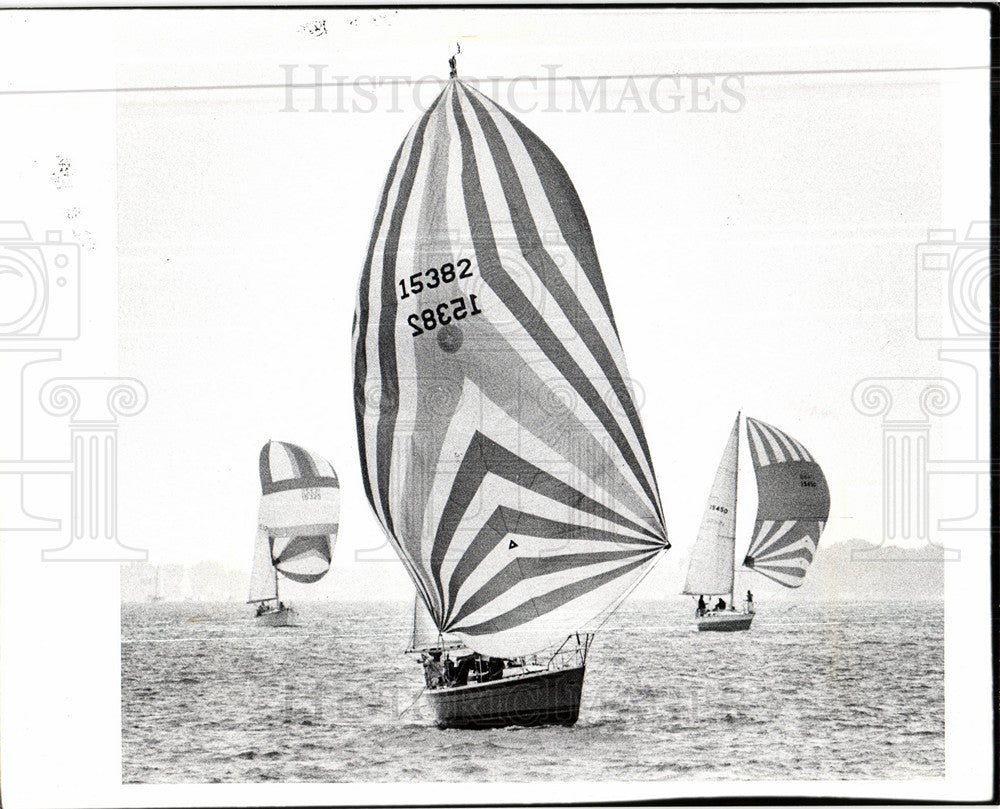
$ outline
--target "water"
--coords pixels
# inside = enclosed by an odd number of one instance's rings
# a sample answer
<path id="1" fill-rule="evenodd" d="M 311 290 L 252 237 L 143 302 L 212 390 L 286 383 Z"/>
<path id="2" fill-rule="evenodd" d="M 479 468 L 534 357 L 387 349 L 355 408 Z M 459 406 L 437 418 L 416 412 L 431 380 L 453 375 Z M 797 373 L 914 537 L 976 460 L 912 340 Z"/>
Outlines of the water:
<path id="1" fill-rule="evenodd" d="M 761 604 L 751 632 L 724 634 L 694 632 L 688 603 L 681 600 L 626 604 L 595 642 L 589 655 L 579 723 L 575 726 L 468 731 L 435 729 L 420 693 L 423 681 L 419 664 L 401 652 L 407 641 L 411 605 L 375 603 L 303 603 L 298 605 L 300 628 L 256 628 L 247 607 L 234 604 L 127 604 L 122 607 L 122 658 L 123 782 L 128 783 L 415 781 L 887 779 L 944 778 L 943 604 Z"/>

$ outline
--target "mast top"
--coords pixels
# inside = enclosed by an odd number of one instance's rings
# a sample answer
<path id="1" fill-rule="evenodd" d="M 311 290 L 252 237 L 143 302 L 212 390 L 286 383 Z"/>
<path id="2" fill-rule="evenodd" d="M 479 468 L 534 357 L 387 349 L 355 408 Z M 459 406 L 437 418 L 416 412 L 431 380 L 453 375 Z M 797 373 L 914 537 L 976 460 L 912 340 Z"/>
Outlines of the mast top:
<path id="1" fill-rule="evenodd" d="M 456 43 L 456 53 L 449 58 L 449 63 L 450 71 L 449 78 L 453 79 L 457 78 L 457 55 L 461 53 L 460 43 Z"/>

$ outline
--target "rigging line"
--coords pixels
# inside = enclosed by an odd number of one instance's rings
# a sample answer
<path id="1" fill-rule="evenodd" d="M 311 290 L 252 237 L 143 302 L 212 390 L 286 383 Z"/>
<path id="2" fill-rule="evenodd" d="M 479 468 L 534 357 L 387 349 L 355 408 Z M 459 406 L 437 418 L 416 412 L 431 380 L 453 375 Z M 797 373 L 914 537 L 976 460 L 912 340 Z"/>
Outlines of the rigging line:
<path id="1" fill-rule="evenodd" d="M 650 80 L 673 78 L 705 78 L 725 76 L 795 76 L 937 72 L 987 70 L 992 72 L 997 69 L 987 65 L 956 65 L 954 66 L 774 70 L 737 70 L 706 72 L 679 72 L 655 74 L 626 74 L 583 76 L 530 76 L 466 78 L 466 83 L 489 82 L 560 82 Z M 376 86 L 414 85 L 434 79 L 443 85 L 446 80 L 428 76 L 413 78 L 362 76 L 352 80 L 305 83 L 291 83 L 146 86 L 124 87 L 0 90 L 0 96 L 166 92 L 192 92 L 196 91 L 293 89 L 312 90 L 323 87 Z"/>
<path id="2" fill-rule="evenodd" d="M 601 629 L 604 625 L 621 606 L 628 597 L 642 582 L 651 572 L 669 548 L 667 548 L 662 551 L 658 552 L 657 556 L 642 574 L 635 581 L 632 585 L 628 587 L 615 603 L 609 607 L 598 625 L 586 633 L 595 636 Z"/>
<path id="3" fill-rule="evenodd" d="M 421 688 L 417 695 L 414 699 L 403 711 L 398 714 L 397 719 L 399 719 L 411 709 L 417 702 L 423 694 L 427 687 L 426 685 Z"/>

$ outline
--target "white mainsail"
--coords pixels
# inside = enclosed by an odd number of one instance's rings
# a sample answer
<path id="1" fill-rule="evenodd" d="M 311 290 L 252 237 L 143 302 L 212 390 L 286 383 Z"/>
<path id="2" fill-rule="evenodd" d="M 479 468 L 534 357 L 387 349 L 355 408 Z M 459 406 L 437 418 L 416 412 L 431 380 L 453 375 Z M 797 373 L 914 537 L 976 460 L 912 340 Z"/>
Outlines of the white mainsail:
<path id="1" fill-rule="evenodd" d="M 261 450 L 259 468 L 262 492 L 258 516 L 258 530 L 255 544 L 250 601 L 276 599 L 275 570 L 287 578 L 300 583 L 315 583 L 329 571 L 332 553 L 339 527 L 339 482 L 331 464 L 319 456 L 289 442 L 269 441 Z"/>
<path id="2" fill-rule="evenodd" d="M 808 567 L 812 561 L 830 510 L 830 492 L 822 469 L 802 444 L 777 428 L 755 419 L 747 418 L 746 427 L 758 490 L 758 509 L 753 536 L 743 565 L 787 587 L 801 586 Z"/>
<path id="3" fill-rule="evenodd" d="M 718 595 L 733 593 L 739 434 L 739 419 L 738 415 L 728 440 L 714 480 L 694 547 L 683 592 L 690 595 Z"/>
<path id="4" fill-rule="evenodd" d="M 394 159 L 380 199 L 359 290 L 354 329 L 354 390 L 363 484 L 372 507 L 409 572 L 438 629 L 455 635 L 481 654 L 516 658 L 561 641 L 605 612 L 628 592 L 668 546 L 653 467 L 587 218 L 570 179 L 554 154 L 522 123 L 477 91 L 453 79 L 406 137 Z"/>
<path id="5" fill-rule="evenodd" d="M 254 550 L 248 603 L 271 600 L 276 598 L 276 584 L 270 550 L 270 542 L 266 529 L 258 527 L 254 544 Z"/>

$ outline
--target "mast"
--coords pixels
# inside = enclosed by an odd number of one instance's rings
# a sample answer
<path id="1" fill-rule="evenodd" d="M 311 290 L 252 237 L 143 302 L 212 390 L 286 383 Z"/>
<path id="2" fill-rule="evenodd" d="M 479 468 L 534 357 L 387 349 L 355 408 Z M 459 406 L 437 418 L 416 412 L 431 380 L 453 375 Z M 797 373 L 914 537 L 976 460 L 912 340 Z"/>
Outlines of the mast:
<path id="1" fill-rule="evenodd" d="M 733 565 L 734 569 L 733 578 L 733 592 L 730 593 L 730 606 L 735 606 L 735 576 L 737 567 L 737 563 L 735 557 L 735 539 L 737 520 L 738 494 L 739 466 L 739 431 L 741 415 L 741 411 L 738 411 L 735 428 L 736 435 L 735 454 L 735 473 L 733 479 L 733 487 L 734 491 L 733 502 L 733 534 L 734 554 Z"/>

